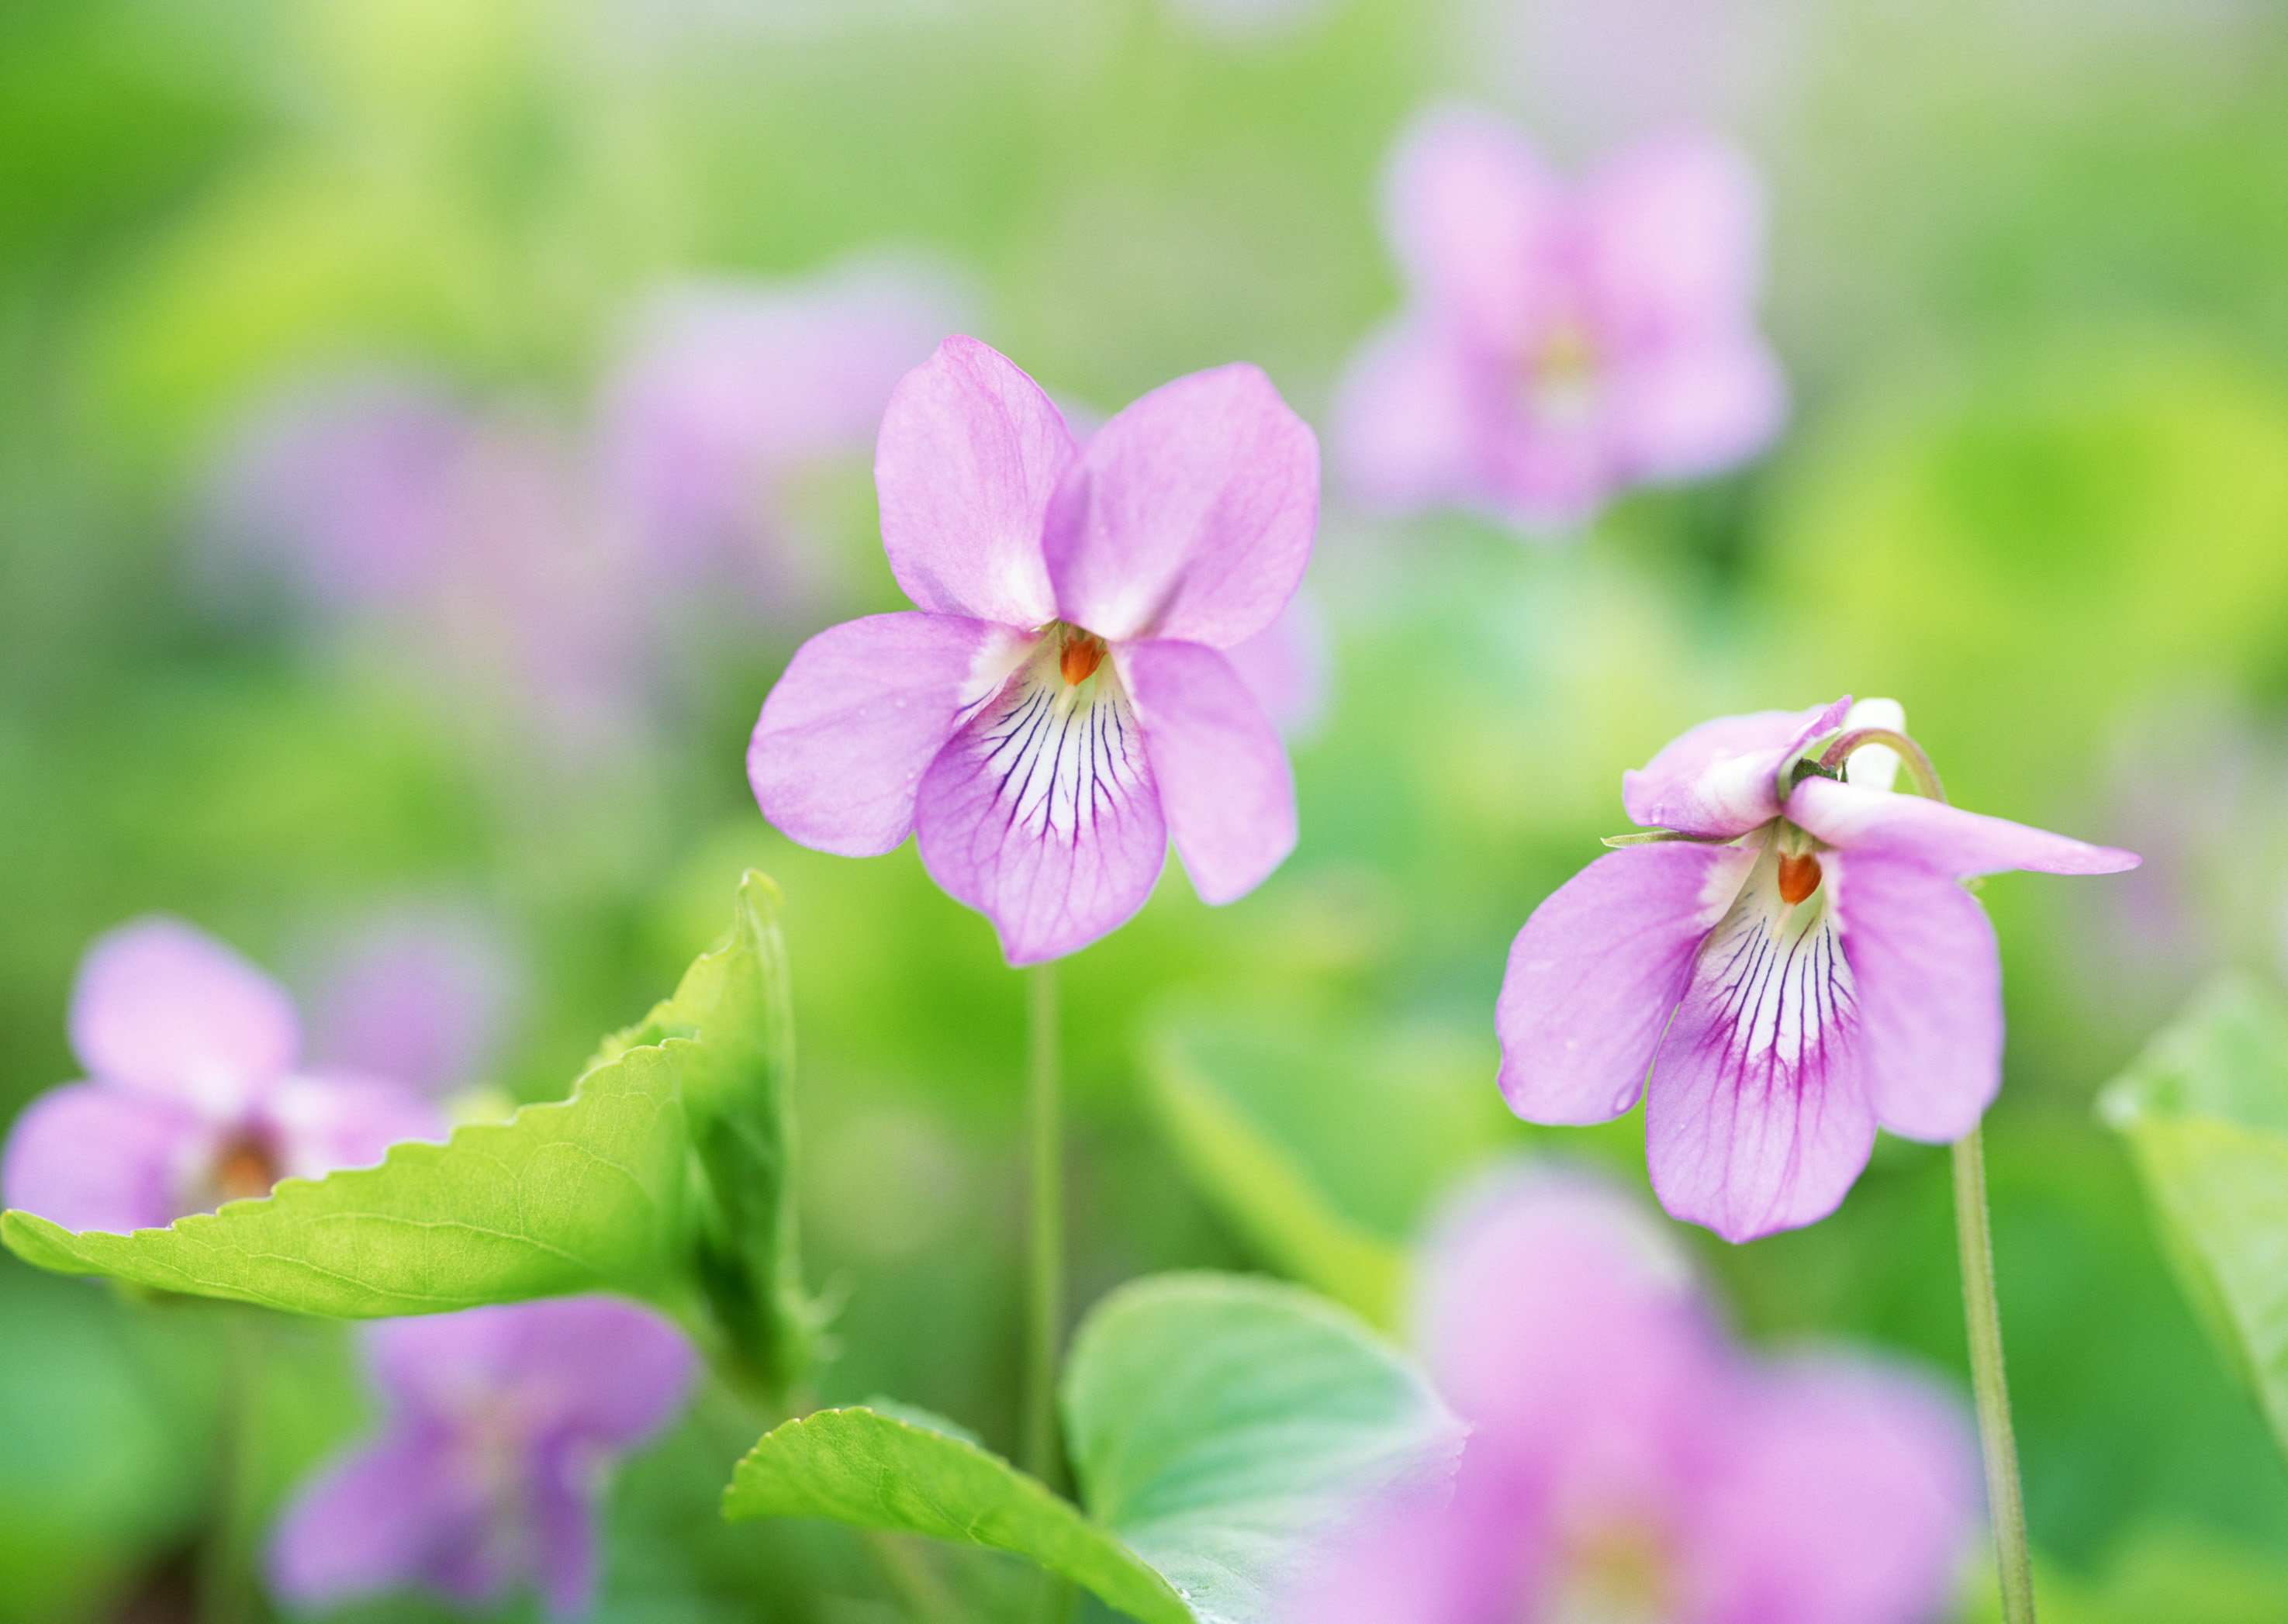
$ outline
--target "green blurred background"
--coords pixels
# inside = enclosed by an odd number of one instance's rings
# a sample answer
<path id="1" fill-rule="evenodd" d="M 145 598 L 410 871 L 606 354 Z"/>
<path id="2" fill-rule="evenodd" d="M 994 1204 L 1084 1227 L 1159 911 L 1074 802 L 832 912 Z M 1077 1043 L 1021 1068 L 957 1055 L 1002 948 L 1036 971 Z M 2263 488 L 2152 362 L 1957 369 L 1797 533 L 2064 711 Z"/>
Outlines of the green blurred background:
<path id="1" fill-rule="evenodd" d="M 1325 721 L 1298 746 L 1302 845 L 1259 894 L 1207 911 L 1173 867 L 1143 916 L 1064 969 L 1077 1303 L 1147 1268 L 1296 1266 L 1171 1134 L 1164 1048 L 1246 1016 L 1282 1059 L 1238 1058 L 1229 1100 L 1363 1238 L 1398 1243 L 1472 1162 L 1529 1145 L 1642 1176 L 1636 1129 L 1528 1132 L 1494 1096 L 1490 1010 L 1510 935 L 1621 823 L 1617 778 L 1687 725 L 1729 710 L 1895 694 L 1960 804 L 2146 852 L 2124 881 L 1994 880 L 2011 1018 L 2006 1089 L 1990 1130 L 1998 1263 L 2034 1537 L 2075 1617 L 2288 1617 L 2288 1474 L 2177 1295 L 2093 1094 L 2215 965 L 2281 975 L 2288 908 L 2288 12 L 2259 1 L 1347 0 L 1249 9 L 1188 0 L 11 0 L 0 32 L 0 1114 L 75 1073 L 62 1019 L 75 958 L 97 931 L 154 908 L 194 919 L 307 993 L 326 941 L 408 900 L 465 909 L 508 943 L 521 996 L 489 1076 L 518 1097 L 560 1095 L 600 1034 L 636 1018 L 720 928 L 744 864 L 781 881 L 796 979 L 809 1271 L 843 1301 L 822 1400 L 894 1394 L 1011 1443 L 1017 1327 L 1021 992 L 983 922 L 935 891 L 910 852 L 854 862 L 792 848 L 759 821 L 741 771 L 753 712 L 796 640 L 830 618 L 900 603 L 880 559 L 862 448 L 816 471 L 805 498 L 847 582 L 831 613 L 695 635 L 686 677 L 617 752 L 568 764 L 443 699 L 388 638 L 329 638 L 203 585 L 216 449 L 264 391 L 351 362 L 414 366 L 538 424 L 578 427 L 636 301 L 679 273 L 783 280 L 865 250 L 926 256 L 970 288 L 977 330 L 1064 398 L 1107 408 L 1189 368 L 1252 359 L 1318 424 L 1347 353 L 1399 297 L 1374 219 L 1377 165 L 1405 116 L 1437 93 L 1486 99 L 1573 163 L 1646 125 L 1696 118 L 1735 134 L 1765 169 L 1774 214 L 1767 321 L 1798 391 L 1793 426 L 1768 459 L 1722 482 L 1629 496 L 1576 544 L 1533 545 L 1460 518 L 1371 526 L 1331 495 L 1311 582 L 1335 652 Z M 114 1295 L 0 1261 L 0 1621 L 187 1618 L 188 1555 L 221 1519 L 249 1540 L 298 1470 L 362 1425 L 357 1387 L 333 1329 Z M 1943 1151 L 1889 1141 L 1836 1219 L 1739 1249 L 1689 1235 L 1752 1338 L 1861 1337 L 1958 1374 L 1963 1346 Z M 706 1407 L 618 1481 L 603 1617 L 671 1620 L 902 1617 L 844 1535 L 709 1526 L 741 1420 Z M 234 1385 L 260 1388 L 262 1426 L 226 1460 L 216 1422 Z"/>

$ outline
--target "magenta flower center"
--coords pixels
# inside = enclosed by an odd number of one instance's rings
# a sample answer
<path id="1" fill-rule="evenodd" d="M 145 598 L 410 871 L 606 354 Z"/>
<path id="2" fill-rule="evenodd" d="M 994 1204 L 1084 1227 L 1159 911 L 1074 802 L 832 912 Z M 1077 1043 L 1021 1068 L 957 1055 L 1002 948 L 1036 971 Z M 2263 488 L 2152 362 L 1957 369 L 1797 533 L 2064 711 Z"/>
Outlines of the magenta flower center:
<path id="1" fill-rule="evenodd" d="M 1546 421 L 1574 422 L 1587 418 L 1594 407 L 1601 365 L 1599 349 L 1588 325 L 1577 316 L 1565 315 L 1552 322 L 1541 334 L 1526 363 L 1524 383 L 1529 408 L 1535 416 Z"/>
<path id="2" fill-rule="evenodd" d="M 1060 675 L 1068 686 L 1076 686 L 1094 673 L 1107 654 L 1107 645 L 1102 638 L 1083 629 L 1061 622 L 1053 623 L 1052 632 L 1062 638 L 1059 660 Z"/>
<path id="3" fill-rule="evenodd" d="M 1519 1624 L 1660 1624 L 1674 1616 L 1673 1596 L 1664 1543 L 1654 1527 L 1639 1520 L 1617 1520 L 1594 1525 L 1568 1542 L 1559 1557 L 1553 1581 L 1543 1594 L 1528 1597 Z"/>
<path id="4" fill-rule="evenodd" d="M 1817 858 L 1808 852 L 1781 855 L 1777 866 L 1777 884 L 1782 901 L 1791 906 L 1803 901 L 1817 889 L 1822 881 L 1822 870 Z"/>
<path id="5" fill-rule="evenodd" d="M 225 1201 L 267 1197 L 282 1174 L 277 1153 L 267 1137 L 253 1127 L 242 1127 L 232 1131 L 218 1146 L 205 1170 L 206 1190 L 191 1192 L 189 1211 L 209 1210 Z"/>

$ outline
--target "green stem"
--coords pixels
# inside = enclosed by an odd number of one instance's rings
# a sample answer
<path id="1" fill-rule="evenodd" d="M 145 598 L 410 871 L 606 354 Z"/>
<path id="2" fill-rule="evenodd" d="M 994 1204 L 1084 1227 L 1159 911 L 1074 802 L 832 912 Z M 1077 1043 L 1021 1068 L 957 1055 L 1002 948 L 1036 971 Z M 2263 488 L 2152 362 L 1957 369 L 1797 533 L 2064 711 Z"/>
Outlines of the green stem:
<path id="1" fill-rule="evenodd" d="M 1049 961 L 1029 970 L 1029 1062 L 1026 1095 L 1029 1199 L 1029 1258 L 1021 1463 L 1035 1477 L 1055 1487 L 1062 1477 L 1055 1410 L 1056 1363 L 1064 1311 L 1062 1135 L 1059 1091 L 1055 966 Z"/>
<path id="2" fill-rule="evenodd" d="M 220 1311 L 221 1381 L 216 1481 L 212 1513 L 199 1558 L 197 1576 L 197 1618 L 200 1624 L 248 1624 L 255 1617 L 253 1589 L 249 1569 L 253 1537 L 250 1500 L 254 1492 L 257 1411 L 261 1391 L 264 1327 L 251 1310 L 226 1304 Z"/>
<path id="3" fill-rule="evenodd" d="M 1995 1284 L 1981 1130 L 1976 1126 L 1952 1145 L 1956 1218 L 1974 1389 L 2006 1624 L 2034 1624 L 2036 1612 L 2022 1490 L 2006 1378 Z"/>

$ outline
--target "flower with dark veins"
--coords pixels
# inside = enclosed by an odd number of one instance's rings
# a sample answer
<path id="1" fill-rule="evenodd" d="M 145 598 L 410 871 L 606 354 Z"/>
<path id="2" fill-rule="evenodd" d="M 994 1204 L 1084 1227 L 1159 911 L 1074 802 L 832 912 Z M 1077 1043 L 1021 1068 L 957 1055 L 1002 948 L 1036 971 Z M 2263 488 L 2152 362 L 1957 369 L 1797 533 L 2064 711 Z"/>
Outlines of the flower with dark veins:
<path id="1" fill-rule="evenodd" d="M 1736 1241 L 1811 1223 L 1834 1209 L 1867 1161 L 1878 1125 L 1911 1139 L 1950 1142 L 1974 1129 L 1999 1088 L 2003 1028 L 1999 960 L 1990 923 L 1961 880 L 2006 869 L 2096 875 L 2134 867 L 2136 856 L 1948 805 L 1895 701 L 1844 700 L 1819 709 L 1722 717 L 1690 730 L 1623 780 L 1624 808 L 1641 828 L 1541 903 L 1514 940 L 1497 1010 L 1504 1096 L 1520 1117 L 1544 1123 L 1589 1124 L 1623 1114 L 1644 1094 L 1650 1178 L 1666 1210 Z M 1920 794 L 1893 791 L 1903 759 Z"/>

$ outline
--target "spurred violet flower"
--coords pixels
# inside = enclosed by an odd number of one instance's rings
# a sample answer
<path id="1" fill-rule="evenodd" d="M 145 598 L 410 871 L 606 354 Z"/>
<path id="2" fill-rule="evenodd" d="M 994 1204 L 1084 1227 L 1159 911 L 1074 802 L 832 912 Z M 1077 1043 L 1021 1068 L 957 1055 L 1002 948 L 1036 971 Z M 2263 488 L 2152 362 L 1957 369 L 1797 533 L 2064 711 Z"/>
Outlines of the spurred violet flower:
<path id="1" fill-rule="evenodd" d="M 1426 1354 L 1446 1399 L 1473 1427 L 1448 1503 L 1415 1500 L 1379 1508 L 1302 1588 L 1283 1614 L 1299 1624 L 1921 1624 L 1940 1615 L 1976 1517 L 1976 1459 L 1958 1404 L 1915 1374 L 1832 1351 L 1764 1363 L 1743 1357 L 1715 1324 L 1682 1258 L 1631 1203 L 1584 1178 L 1545 1174 L 1510 1175 L 1463 1202 L 1431 1246 L 1418 1314 Z"/>
<path id="2" fill-rule="evenodd" d="M 68 1021 L 73 1048 L 91 1079 L 55 1088 L 33 1099 L 11 1129 L 0 1176 L 5 1203 L 71 1229 L 123 1232 L 162 1225 L 232 1199 L 266 1196 L 280 1176 L 318 1177 L 333 1169 L 377 1163 L 389 1145 L 403 1139 L 442 1139 L 447 1128 L 431 1104 L 394 1081 L 298 1070 L 301 1038 L 295 1009 L 282 988 L 218 941 L 179 921 L 155 916 L 127 924 L 98 939 L 81 963 Z"/>
<path id="3" fill-rule="evenodd" d="M 1737 1241 L 1813 1222 L 1834 1209 L 1866 1162 L 1878 1124 L 1911 1139 L 1951 1141 L 1974 1127 L 1999 1088 L 2003 1029 L 1998 952 L 1983 908 L 1958 881 L 2011 868 L 2086 875 L 2133 868 L 2137 857 L 1890 789 L 1901 760 L 1885 739 L 1915 753 L 1895 701 L 1844 700 L 1825 708 L 1718 718 L 1688 731 L 1624 780 L 1622 800 L 1632 822 L 1664 833 L 1599 859 L 1539 905 L 1514 941 L 1497 1010 L 1503 1093 L 1520 1117 L 1545 1123 L 1587 1124 L 1622 1114 L 1643 1091 L 1651 1183 L 1668 1211 Z"/>
<path id="4" fill-rule="evenodd" d="M 657 1432 L 684 1405 L 695 1365 L 683 1335 L 656 1313 L 615 1297 L 594 1295 L 486 1307 L 364 1327 L 366 1363 L 385 1408 L 380 1433 L 308 1482 L 284 1513 L 268 1551 L 271 1584 L 291 1604 L 317 1607 L 398 1587 L 425 1586 L 464 1604 L 489 1603 L 518 1583 L 535 1584 L 555 1617 L 572 1618 L 587 1610 L 596 1580 L 596 1501 L 610 1462 Z"/>
<path id="5" fill-rule="evenodd" d="M 1296 837 L 1292 780 L 1285 752 L 1260 703 L 1223 653 L 1271 626 L 1299 581 L 1316 527 L 1318 460 L 1315 438 L 1257 368 L 1237 364 L 1181 377 L 1140 398 L 1077 448 L 1057 408 L 1032 380 L 988 345 L 957 336 L 899 384 L 882 423 L 875 468 L 891 569 L 919 611 L 872 616 L 832 628 L 805 644 L 766 701 L 748 753 L 749 775 L 763 814 L 795 841 L 846 856 L 880 855 L 916 832 L 923 865 L 942 888 L 992 919 L 1009 962 L 1021 965 L 1072 952 L 1124 923 L 1149 896 L 1172 837 L 1202 899 L 1220 905 L 1251 891 L 1287 855 Z"/>
<path id="6" fill-rule="evenodd" d="M 1452 503 L 1483 509 L 1529 530 L 1576 527 L 1624 486 L 1703 475 L 1741 461 L 1769 440 L 1784 416 L 1784 380 L 1753 322 L 1762 231 L 1760 191 L 1745 161 L 1711 138 L 1675 132 L 1626 147 L 1577 187 L 1560 181 L 1513 128 L 1487 112 L 1451 105 L 1425 114 L 1402 139 L 1388 170 L 1386 228 L 1408 283 L 1409 306 L 1355 359 L 1339 400 L 1335 445 L 1344 473 L 1363 500 L 1396 510 Z"/>

